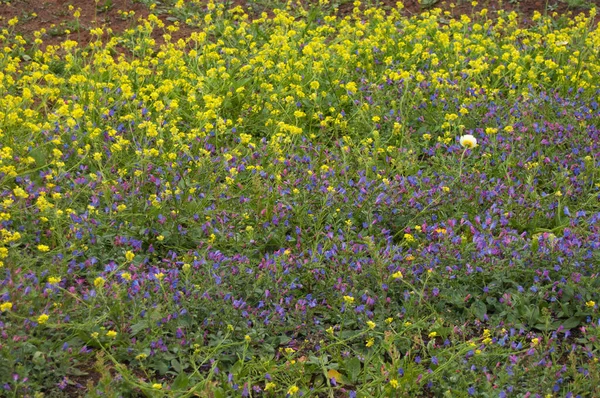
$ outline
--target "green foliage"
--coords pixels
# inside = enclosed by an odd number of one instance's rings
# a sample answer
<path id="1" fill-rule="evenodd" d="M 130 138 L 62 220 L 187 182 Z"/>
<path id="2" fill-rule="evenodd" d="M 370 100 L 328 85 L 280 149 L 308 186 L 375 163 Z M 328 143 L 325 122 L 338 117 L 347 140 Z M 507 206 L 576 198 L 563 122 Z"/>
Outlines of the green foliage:
<path id="1" fill-rule="evenodd" d="M 496 21 L 483 12 L 447 22 L 436 8 L 413 18 L 356 3 L 347 18 L 332 15 L 341 2 L 308 8 L 294 3 L 251 2 L 256 11 L 273 10 L 252 20 L 243 10 L 212 2 L 147 1 L 157 12 L 117 37 L 106 37 L 100 28 L 89 32 L 95 39 L 85 49 L 72 41 L 42 50 L 38 43 L 22 43 L 11 27 L 2 33 L 0 136 L 0 386 L 15 396 L 67 396 L 85 391 L 89 397 L 114 396 L 328 396 L 495 396 L 500 392 L 519 394 L 598 394 L 599 227 L 597 72 L 599 33 L 584 16 L 570 22 L 541 18 L 525 30 L 515 14 L 501 13 Z M 163 21 L 184 23 L 198 30 L 179 41 L 176 27 Z M 110 10 L 112 1 L 98 2 L 97 12 Z M 64 25 L 47 33 L 62 36 Z"/>

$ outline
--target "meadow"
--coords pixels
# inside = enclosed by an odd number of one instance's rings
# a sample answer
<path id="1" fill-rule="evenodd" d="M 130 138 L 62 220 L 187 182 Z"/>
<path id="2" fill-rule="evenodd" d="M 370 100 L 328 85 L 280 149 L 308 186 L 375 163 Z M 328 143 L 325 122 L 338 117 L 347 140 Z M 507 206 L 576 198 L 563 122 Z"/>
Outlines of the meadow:
<path id="1" fill-rule="evenodd" d="M 213 2 L 176 1 L 172 16 L 195 27 L 192 33 L 177 36 L 180 27 L 151 14 L 144 18 L 122 12 L 131 27 L 115 35 L 100 27 L 92 29 L 90 44 L 79 43 L 75 32 L 56 44 L 44 44 L 44 30 L 27 39 L 18 33 L 18 19 L 11 19 L 0 33 L 0 391 L 2 397 L 281 397 L 285 396 L 326 397 L 579 397 L 600 395 L 600 278 L 600 29 L 593 21 L 597 10 L 570 19 L 536 13 L 526 25 L 517 13 L 500 11 L 493 19 L 485 8 L 456 18 L 438 8 L 410 17 L 402 14 L 402 3 L 387 11 L 355 2 L 347 16 L 336 15 L 327 7 L 290 6 L 251 16 L 244 9 Z"/>

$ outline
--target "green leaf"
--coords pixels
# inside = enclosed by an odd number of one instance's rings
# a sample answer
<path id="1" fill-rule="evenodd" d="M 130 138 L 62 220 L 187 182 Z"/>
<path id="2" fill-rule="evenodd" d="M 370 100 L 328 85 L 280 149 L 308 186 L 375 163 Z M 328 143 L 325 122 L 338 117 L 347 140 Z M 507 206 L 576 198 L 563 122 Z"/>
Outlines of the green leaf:
<path id="1" fill-rule="evenodd" d="M 565 329 L 569 330 L 575 328 L 581 324 L 582 319 L 577 317 L 571 317 L 561 323 L 561 324 Z"/>
<path id="2" fill-rule="evenodd" d="M 211 391 L 215 398 L 222 398 L 226 397 L 225 391 L 221 388 L 216 388 Z"/>
<path id="3" fill-rule="evenodd" d="M 143 320 L 131 326 L 131 335 L 134 336 L 141 331 L 145 329 L 146 329 L 147 325 L 146 321 Z"/>
<path id="4" fill-rule="evenodd" d="M 43 147 L 39 146 L 38 146 L 31 150 L 32 151 L 28 154 L 35 160 L 37 166 L 42 166 L 46 164 L 46 152 Z"/>
<path id="5" fill-rule="evenodd" d="M 46 363 L 46 359 L 43 352 L 39 351 L 38 351 L 34 353 L 32 361 L 34 364 L 41 365 Z"/>
<path id="6" fill-rule="evenodd" d="M 179 390 L 183 390 L 187 388 L 190 382 L 190 380 L 188 376 L 184 373 L 179 373 L 179 374 L 174 380 L 172 384 L 172 388 L 175 389 Z"/>
<path id="7" fill-rule="evenodd" d="M 532 306 L 534 307 L 530 308 L 528 323 L 533 324 L 539 320 L 540 320 L 540 312 L 538 307 L 536 306 Z"/>
<path id="8" fill-rule="evenodd" d="M 352 382 L 356 382 L 359 375 L 361 371 L 361 363 L 359 359 L 355 357 L 351 358 L 345 362 L 345 369 L 349 377 Z"/>
<path id="9" fill-rule="evenodd" d="M 545 331 L 554 330 L 554 325 L 552 324 L 548 325 L 543 323 L 538 323 L 533 326 L 533 328 L 541 331 Z"/>
<path id="10" fill-rule="evenodd" d="M 162 361 L 160 361 L 156 363 L 156 368 L 159 372 L 159 373 L 164 375 L 165 374 L 168 372 L 169 367 L 166 362 Z"/>
<path id="11" fill-rule="evenodd" d="M 472 312 L 479 320 L 483 321 L 485 316 L 487 312 L 487 306 L 481 301 L 477 301 L 472 304 L 470 308 Z"/>
<path id="12" fill-rule="evenodd" d="M 86 376 L 90 374 L 77 368 L 70 368 L 66 371 L 67 375 L 76 376 Z"/>
<path id="13" fill-rule="evenodd" d="M 176 372 L 181 374 L 182 370 L 182 369 L 181 365 L 177 359 L 173 359 L 172 361 L 171 359 L 171 365 L 174 369 Z"/>

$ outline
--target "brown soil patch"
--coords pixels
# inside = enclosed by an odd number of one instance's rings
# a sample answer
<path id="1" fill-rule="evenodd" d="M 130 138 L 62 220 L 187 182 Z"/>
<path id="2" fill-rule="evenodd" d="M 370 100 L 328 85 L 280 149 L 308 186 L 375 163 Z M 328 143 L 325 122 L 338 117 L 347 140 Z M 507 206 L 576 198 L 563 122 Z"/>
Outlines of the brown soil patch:
<path id="1" fill-rule="evenodd" d="M 0 0 L 0 26 L 6 26 L 11 18 L 17 17 L 19 21 L 14 30 L 26 38 L 32 38 L 34 32 L 45 29 L 46 33 L 41 37 L 45 45 L 55 45 L 67 39 L 75 40 L 84 46 L 92 40 L 90 29 L 101 27 L 105 29 L 110 28 L 116 34 L 135 27 L 139 18 L 146 18 L 151 12 L 147 6 L 139 1 L 129 0 L 101 0 L 97 2 L 93 0 L 17 0 Z M 174 39 L 187 36 L 193 31 L 183 24 L 179 24 L 180 31 L 171 34 Z M 159 14 L 159 18 L 168 26 L 174 23 L 167 20 L 168 15 Z M 123 15 L 122 12 L 133 12 L 133 16 L 128 17 Z M 164 32 L 155 32 L 155 38 L 160 38 Z M 79 9 L 80 16 L 75 19 L 74 12 Z"/>
<path id="2" fill-rule="evenodd" d="M 91 41 L 90 29 L 99 27 L 110 28 L 115 33 L 120 33 L 127 29 L 135 27 L 139 18 L 145 18 L 152 12 L 156 13 L 166 25 L 178 24 L 180 30 L 170 35 L 176 40 L 190 35 L 195 29 L 182 23 L 174 22 L 162 5 L 155 11 L 151 11 L 148 6 L 138 0 L 55 0 L 0 0 L 0 27 L 7 26 L 10 19 L 16 17 L 20 20 L 14 30 L 30 40 L 35 32 L 45 28 L 46 32 L 42 37 L 45 45 L 60 43 L 68 38 L 84 45 Z M 592 6 L 600 7 L 600 0 L 480 0 L 476 6 L 472 5 L 470 0 L 443 1 L 439 0 L 404 0 L 404 14 L 410 16 L 418 14 L 434 7 L 438 7 L 445 11 L 449 11 L 453 16 L 468 15 L 478 12 L 483 8 L 487 8 L 491 17 L 497 16 L 498 11 L 503 10 L 507 12 L 514 11 L 520 13 L 522 24 L 527 25 L 535 11 L 550 15 L 572 17 L 580 13 L 587 14 Z M 232 5 L 240 5 L 247 10 L 250 6 L 255 13 L 271 11 L 251 0 L 234 0 Z M 354 8 L 352 0 L 343 0 L 337 12 L 341 16 L 350 14 Z M 395 8 L 398 0 L 383 0 L 378 3 L 382 9 Z M 160 42 L 165 32 L 156 31 L 153 37 Z M 78 8 L 81 15 L 76 19 L 73 15 Z M 122 12 L 132 12 L 136 13 L 128 18 Z M 600 20 L 600 14 L 594 20 L 595 26 Z M 306 0 L 308 7 L 314 0 Z"/>
<path id="3" fill-rule="evenodd" d="M 56 0 L 0 0 L 0 27 L 7 26 L 8 20 L 17 16 L 19 22 L 15 28 L 17 32 L 28 39 L 32 38 L 34 32 L 45 28 L 46 32 L 42 37 L 44 45 L 57 44 L 67 39 L 75 40 L 84 45 L 91 41 L 90 29 L 98 27 L 111 28 L 115 34 L 136 26 L 138 18 L 148 16 L 152 11 L 139 0 Z M 404 0 L 404 14 L 408 16 L 415 15 L 432 7 L 437 7 L 450 12 L 455 17 L 465 14 L 470 15 L 486 7 L 489 11 L 489 15 L 493 17 L 500 10 L 519 12 L 522 17 L 522 23 L 526 24 L 535 11 L 546 14 L 571 17 L 582 12 L 587 13 L 592 6 L 600 7 L 600 0 L 481 0 L 473 7 L 470 0 L 445 1 L 437 0 Z M 265 11 L 265 6 L 258 5 L 255 1 L 234 0 L 233 5 L 240 5 L 246 9 L 251 6 L 254 11 Z M 354 6 L 352 0 L 342 0 L 337 13 L 342 16 L 351 13 Z M 194 29 L 180 22 L 180 30 L 171 35 L 175 39 L 188 36 Z M 174 23 L 167 13 L 159 8 L 154 12 L 168 25 Z M 398 0 L 384 0 L 379 2 L 379 6 L 385 9 L 395 8 Z M 80 15 L 77 20 L 73 15 L 76 9 L 80 9 Z M 155 32 L 155 39 L 161 40 L 162 32 Z M 130 17 L 125 17 L 122 12 L 132 12 L 136 13 Z M 596 25 L 600 20 L 600 14 L 595 19 Z M 306 0 L 308 6 L 313 0 Z"/>

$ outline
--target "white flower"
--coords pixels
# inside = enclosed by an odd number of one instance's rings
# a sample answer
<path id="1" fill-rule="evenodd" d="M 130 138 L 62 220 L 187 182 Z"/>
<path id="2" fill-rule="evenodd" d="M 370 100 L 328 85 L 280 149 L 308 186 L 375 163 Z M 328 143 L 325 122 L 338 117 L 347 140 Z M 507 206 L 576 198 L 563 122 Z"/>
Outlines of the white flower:
<path id="1" fill-rule="evenodd" d="M 477 145 L 477 139 L 472 135 L 468 134 L 460 137 L 460 145 L 466 148 L 475 148 Z"/>

